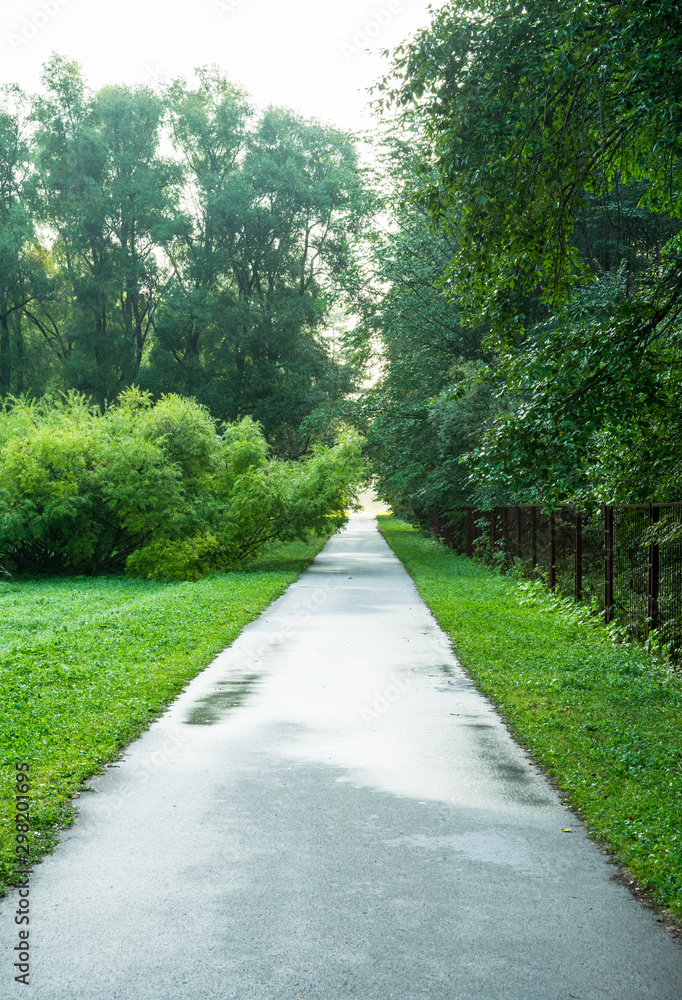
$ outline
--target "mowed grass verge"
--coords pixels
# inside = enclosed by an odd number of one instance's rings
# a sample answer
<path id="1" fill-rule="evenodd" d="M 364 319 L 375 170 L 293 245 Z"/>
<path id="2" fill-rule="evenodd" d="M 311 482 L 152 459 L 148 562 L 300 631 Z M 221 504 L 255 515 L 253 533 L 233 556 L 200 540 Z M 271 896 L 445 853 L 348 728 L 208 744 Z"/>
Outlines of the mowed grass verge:
<path id="1" fill-rule="evenodd" d="M 59 829 L 72 819 L 71 798 L 88 778 L 117 756 L 122 747 L 141 733 L 197 674 L 300 575 L 324 544 L 326 538 L 274 546 L 245 571 L 212 576 L 195 583 L 150 582 L 116 577 L 24 580 L 0 582 L 0 895 L 10 881 L 14 855 L 14 794 L 15 764 L 25 762 L 31 766 L 31 850 L 34 861 L 52 848 Z"/>
<path id="2" fill-rule="evenodd" d="M 605 629 L 544 591 L 502 576 L 476 561 L 461 557 L 389 515 L 378 518 L 382 533 L 415 581 L 419 591 L 452 643 L 462 664 L 482 692 L 494 702 L 516 736 L 564 792 L 570 805 L 584 818 L 591 832 L 614 853 L 644 891 L 652 895 L 679 920 L 682 915 L 682 676 L 640 649 L 613 644 Z"/>

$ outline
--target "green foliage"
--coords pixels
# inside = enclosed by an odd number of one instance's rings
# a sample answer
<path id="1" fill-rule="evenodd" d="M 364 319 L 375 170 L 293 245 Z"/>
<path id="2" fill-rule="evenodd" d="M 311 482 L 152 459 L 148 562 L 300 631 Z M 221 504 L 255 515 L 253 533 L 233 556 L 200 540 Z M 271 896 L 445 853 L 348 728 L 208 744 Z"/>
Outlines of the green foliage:
<path id="1" fill-rule="evenodd" d="M 501 495 L 505 489 L 517 489 L 526 497 L 591 504 L 636 501 L 649 497 L 661 501 L 678 499 L 682 455 L 677 446 L 675 401 L 679 392 L 678 350 L 668 337 L 657 336 L 644 343 L 634 331 L 632 317 L 649 309 L 650 303 L 644 292 L 625 298 L 626 273 L 623 266 L 577 294 L 558 315 L 532 328 L 515 349 L 503 351 L 484 375 L 489 383 L 494 376 L 497 411 L 478 447 L 466 458 L 480 486 Z"/>
<path id="2" fill-rule="evenodd" d="M 342 350 L 331 350 L 326 328 L 330 312 L 342 297 L 348 274 L 357 271 L 353 239 L 367 224 L 372 205 L 350 135 L 275 107 L 256 112 L 244 93 L 214 70 L 198 69 L 194 85 L 178 79 L 159 93 L 145 87 L 110 86 L 91 92 L 77 64 L 55 54 L 44 67 L 42 94 L 27 98 L 17 87 L 5 87 L 0 95 L 0 396 L 42 394 L 75 389 L 97 403 L 102 413 L 127 388 L 136 383 L 160 398 L 165 392 L 194 397 L 218 420 L 236 421 L 247 415 L 260 422 L 269 444 L 282 456 L 297 457 L 310 445 L 310 436 L 299 434 L 300 421 L 317 409 L 337 402 L 355 388 L 359 366 Z"/>
<path id="3" fill-rule="evenodd" d="M 518 739 L 562 789 L 597 838 L 608 846 L 643 888 L 678 916 L 682 916 L 682 856 L 679 817 L 682 806 L 682 774 L 679 763 L 682 746 L 682 678 L 662 661 L 635 647 L 614 644 L 605 629 L 536 587 L 520 584 L 486 568 L 482 563 L 456 555 L 393 518 L 380 517 L 382 532 L 410 573 L 442 628 L 451 638 L 460 661 L 486 696 L 497 705 Z"/>
<path id="4" fill-rule="evenodd" d="M 148 582 L 117 577 L 0 581 L 0 893 L 10 878 L 14 861 L 12 829 L 14 764 L 18 759 L 31 761 L 32 789 L 31 854 L 35 862 L 52 847 L 61 826 L 73 819 L 72 796 L 131 740 L 137 737 L 186 684 L 297 578 L 324 544 L 324 540 L 271 545 L 263 562 L 254 563 L 242 572 L 214 576 L 196 583 Z"/>
<path id="5" fill-rule="evenodd" d="M 622 178 L 645 182 L 644 200 L 652 209 L 677 213 L 680 175 L 679 3 L 661 0 L 643 5 L 633 2 L 605 5 L 590 1 L 575 5 L 566 0 L 511 6 L 498 0 L 485 0 L 475 5 L 452 0 L 437 13 L 431 26 L 395 55 L 395 80 L 384 82 L 402 106 L 416 101 L 436 165 L 423 171 L 423 196 L 433 213 L 446 216 L 461 235 L 450 273 L 467 305 L 499 323 L 502 336 L 524 320 L 524 298 L 540 284 L 545 301 L 562 301 L 584 268 L 572 238 L 578 212 L 586 206 L 591 195 L 610 191 Z"/>
<path id="6" fill-rule="evenodd" d="M 45 95 L 35 99 L 32 114 L 36 124 L 33 156 L 35 180 L 32 212 L 53 237 L 52 251 L 57 268 L 53 302 L 48 301 L 39 312 L 28 315 L 61 359 L 65 384 L 87 393 L 102 409 L 137 377 L 165 279 L 160 260 L 180 227 L 178 205 L 182 174 L 179 165 L 160 156 L 159 146 L 165 109 L 162 100 L 146 88 L 106 87 L 96 94 L 89 93 L 78 66 L 54 55 L 44 70 Z"/>
<path id="7" fill-rule="evenodd" d="M 362 470 L 359 440 L 347 432 L 333 448 L 320 448 L 306 463 L 267 459 L 267 445 L 258 426 L 248 417 L 219 431 L 209 413 L 194 400 L 168 395 L 153 405 L 149 395 L 133 388 L 122 394 L 119 404 L 102 414 L 81 396 L 72 394 L 58 403 L 14 401 L 0 413 L 0 561 L 11 571 L 90 573 L 123 570 L 149 578 L 196 579 L 205 572 L 234 568 L 272 539 L 302 539 L 308 531 L 327 534 L 343 524 Z"/>
<path id="8" fill-rule="evenodd" d="M 353 335 L 375 349 L 376 364 L 381 366 L 378 381 L 364 394 L 356 410 L 365 436 L 379 495 L 396 510 L 419 523 L 428 524 L 431 512 L 446 512 L 468 502 L 471 491 L 458 458 L 477 444 L 487 415 L 489 390 L 480 386 L 455 397 L 450 387 L 469 381 L 480 366 L 484 355 L 481 343 L 484 331 L 463 326 L 460 307 L 442 288 L 442 278 L 453 251 L 453 242 L 442 227 L 433 230 L 423 212 L 408 201 L 400 202 L 401 194 L 409 191 L 420 159 L 419 138 L 414 132 L 389 131 L 385 136 L 384 163 L 394 193 L 386 198 L 387 227 L 374 233 L 367 254 L 375 295 L 362 303 L 362 322 Z"/>
<path id="9" fill-rule="evenodd" d="M 41 366 L 49 363 L 26 329 L 26 315 L 37 307 L 45 296 L 48 264 L 37 240 L 36 223 L 30 204 L 31 178 L 31 143 L 28 122 L 28 100 L 18 87 L 5 85 L 0 91 L 0 394 L 5 395 L 14 387 L 21 394 L 27 381 L 38 381 L 31 369 L 38 359 Z"/>
<path id="10" fill-rule="evenodd" d="M 199 86 L 192 91 L 182 80 L 171 85 L 166 96 L 173 143 L 187 165 L 185 183 L 195 194 L 196 211 L 173 246 L 174 273 L 155 319 L 156 337 L 140 383 L 157 392 L 170 389 L 197 397 L 217 418 L 233 421 L 247 414 L 259 421 L 268 439 L 280 454 L 299 454 L 306 445 L 296 433 L 301 420 L 317 408 L 351 391 L 356 375 L 352 367 L 332 357 L 327 340 L 319 336 L 347 268 L 354 266 L 350 238 L 366 224 L 370 201 L 363 189 L 352 141 L 343 133 L 274 107 L 257 116 L 247 104 L 245 95 L 214 72 L 199 71 Z"/>
<path id="11" fill-rule="evenodd" d="M 434 15 L 432 25 L 395 53 L 393 72 L 380 86 L 380 104 L 397 103 L 402 123 L 420 135 L 424 151 L 404 195 L 449 234 L 451 253 L 440 284 L 460 310 L 462 324 L 489 324 L 487 367 L 479 366 L 468 386 L 487 384 L 494 399 L 489 416 L 466 458 L 475 502 L 486 505 L 510 500 L 587 503 L 679 499 L 681 456 L 677 447 L 682 293 L 679 190 L 682 171 L 680 136 L 680 4 L 663 0 L 643 5 L 553 2 L 514 5 L 488 0 L 473 5 L 451 0 Z M 451 401 L 463 393 L 453 378 Z"/>

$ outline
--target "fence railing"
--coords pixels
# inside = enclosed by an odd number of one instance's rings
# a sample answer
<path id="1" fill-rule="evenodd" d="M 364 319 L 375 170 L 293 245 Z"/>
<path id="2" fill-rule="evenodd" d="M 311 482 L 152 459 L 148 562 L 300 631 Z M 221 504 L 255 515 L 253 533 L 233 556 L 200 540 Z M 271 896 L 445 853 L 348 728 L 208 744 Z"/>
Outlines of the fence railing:
<path id="1" fill-rule="evenodd" d="M 488 512 L 466 507 L 441 515 L 431 511 L 431 527 L 445 543 L 463 553 L 491 558 L 510 566 L 515 564 L 529 576 L 541 576 L 550 588 L 600 608 L 606 623 L 614 622 L 628 630 L 632 637 L 643 641 L 654 633 L 678 655 L 682 655 L 682 503 L 605 506 L 588 512 L 564 505 L 549 513 L 540 506 L 498 506 Z"/>

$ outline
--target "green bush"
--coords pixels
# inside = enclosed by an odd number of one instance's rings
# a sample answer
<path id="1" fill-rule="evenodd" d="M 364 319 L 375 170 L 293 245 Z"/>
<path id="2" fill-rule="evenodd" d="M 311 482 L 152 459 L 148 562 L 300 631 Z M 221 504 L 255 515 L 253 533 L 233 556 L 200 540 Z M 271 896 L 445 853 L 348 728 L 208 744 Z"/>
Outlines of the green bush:
<path id="1" fill-rule="evenodd" d="M 271 539 L 292 540 L 311 532 L 326 534 L 343 524 L 362 472 L 359 439 L 348 431 L 333 448 L 319 448 L 308 461 L 297 463 L 271 460 L 260 427 L 249 418 L 217 428 L 208 411 L 193 400 L 169 394 L 154 405 L 149 395 L 132 388 L 103 415 L 77 393 L 56 401 L 10 401 L 0 413 L 0 563 L 10 571 L 88 574 L 126 570 L 131 575 L 153 578 L 196 579 L 206 572 L 233 569 Z"/>

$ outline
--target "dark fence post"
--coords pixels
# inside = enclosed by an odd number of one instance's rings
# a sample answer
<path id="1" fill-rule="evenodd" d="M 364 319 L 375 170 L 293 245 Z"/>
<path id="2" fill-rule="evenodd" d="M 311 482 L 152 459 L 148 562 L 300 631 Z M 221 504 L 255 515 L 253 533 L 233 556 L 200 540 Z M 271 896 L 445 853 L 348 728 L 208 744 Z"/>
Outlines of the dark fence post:
<path id="1" fill-rule="evenodd" d="M 531 562 L 533 571 L 537 568 L 537 508 L 533 505 L 531 508 Z"/>
<path id="2" fill-rule="evenodd" d="M 659 597 L 660 575 L 660 561 L 659 546 L 652 540 L 649 546 L 648 585 L 648 608 L 649 632 L 655 631 L 659 624 Z M 660 516 L 660 506 L 649 504 L 649 525 L 651 526 L 659 522 Z"/>
<path id="3" fill-rule="evenodd" d="M 556 530 L 555 513 L 552 511 L 549 518 L 549 585 L 551 590 L 556 589 Z"/>
<path id="4" fill-rule="evenodd" d="M 606 505 L 604 509 L 604 558 L 605 580 L 604 603 L 604 618 L 606 625 L 614 619 L 613 603 L 614 605 L 613 584 L 614 580 L 613 565 L 614 526 L 613 507 Z"/>
<path id="5" fill-rule="evenodd" d="M 582 513 L 576 510 L 574 514 L 575 523 L 574 546 L 574 580 L 575 582 L 574 591 L 575 600 L 578 604 L 582 599 L 583 544 L 582 531 Z"/>
<path id="6" fill-rule="evenodd" d="M 474 507 L 467 507 L 467 514 L 466 547 L 467 556 L 472 558 L 474 549 L 474 533 L 475 529 L 474 522 Z"/>
<path id="7" fill-rule="evenodd" d="M 516 555 L 520 560 L 522 553 L 522 545 L 521 522 L 521 508 L 518 504 L 516 507 Z"/>
<path id="8" fill-rule="evenodd" d="M 496 545 L 497 537 L 496 529 L 497 525 L 497 507 L 493 507 L 491 515 L 491 544 L 493 552 L 494 553 Z"/>
<path id="9" fill-rule="evenodd" d="M 506 559 L 508 555 L 509 546 L 508 541 L 508 514 L 509 508 L 505 505 L 501 507 L 502 513 L 502 537 L 503 543 L 502 547 L 505 558 Z"/>

